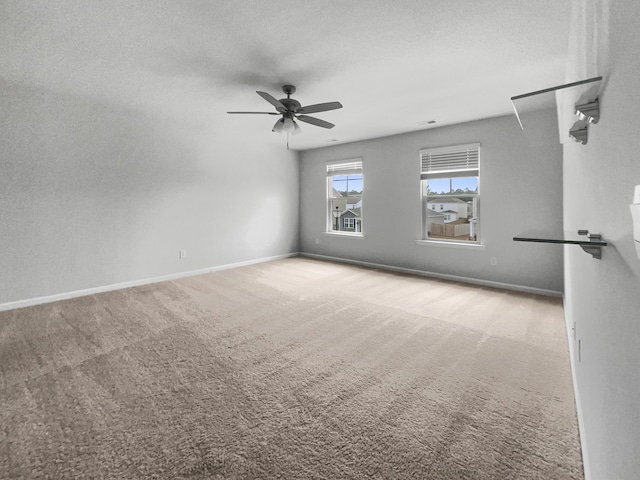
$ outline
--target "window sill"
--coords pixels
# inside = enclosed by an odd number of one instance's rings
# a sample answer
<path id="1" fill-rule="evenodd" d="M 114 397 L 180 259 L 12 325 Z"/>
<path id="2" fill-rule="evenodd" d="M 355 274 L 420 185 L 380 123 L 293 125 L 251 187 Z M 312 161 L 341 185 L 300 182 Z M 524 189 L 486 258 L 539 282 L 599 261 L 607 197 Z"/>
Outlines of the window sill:
<path id="1" fill-rule="evenodd" d="M 451 242 L 447 241 L 427 240 L 416 240 L 416 244 L 420 245 L 424 245 L 440 247 L 458 248 L 465 249 L 476 250 L 481 251 L 486 249 L 486 245 L 481 244 L 469 243 Z"/>
<path id="2" fill-rule="evenodd" d="M 336 232 L 323 232 L 322 231 L 323 235 L 330 236 L 339 237 L 354 238 L 363 239 L 364 235 L 361 233 Z"/>

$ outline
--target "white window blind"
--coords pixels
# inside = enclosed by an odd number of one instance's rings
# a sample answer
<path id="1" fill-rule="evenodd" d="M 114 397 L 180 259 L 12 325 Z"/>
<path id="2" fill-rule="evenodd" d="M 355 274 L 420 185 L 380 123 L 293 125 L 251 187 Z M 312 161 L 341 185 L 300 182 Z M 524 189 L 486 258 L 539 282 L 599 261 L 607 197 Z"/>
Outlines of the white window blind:
<path id="1" fill-rule="evenodd" d="M 421 179 L 427 179 L 431 178 L 479 176 L 479 154 L 480 144 L 473 144 L 420 150 L 421 164 Z"/>
<path id="2" fill-rule="evenodd" d="M 327 164 L 327 175 L 330 176 L 353 175 L 358 174 L 362 174 L 362 160 L 356 161 L 349 161 L 341 163 L 335 163 Z"/>

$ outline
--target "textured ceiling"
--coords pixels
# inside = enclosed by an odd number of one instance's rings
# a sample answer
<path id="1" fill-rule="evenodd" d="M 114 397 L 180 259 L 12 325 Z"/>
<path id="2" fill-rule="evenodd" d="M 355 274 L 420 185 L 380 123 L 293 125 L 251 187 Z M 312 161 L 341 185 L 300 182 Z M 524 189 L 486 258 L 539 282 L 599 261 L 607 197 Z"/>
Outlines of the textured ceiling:
<path id="1" fill-rule="evenodd" d="M 331 131 L 301 123 L 302 134 L 290 138 L 291 149 L 306 149 L 440 126 L 511 113 L 510 96 L 564 83 L 571 1 L 457 0 L 258 1 L 152 0 L 71 1 L 27 2 L 17 0 L 0 3 L 0 74 L 4 79 L 112 103 L 168 118 L 200 130 L 237 135 L 238 141 L 256 141 L 285 146 L 285 137 L 270 131 L 277 116 L 226 115 L 227 110 L 272 111 L 272 107 L 254 92 L 260 89 L 282 99 L 281 85 L 288 83 L 298 87 L 294 97 L 304 105 L 338 100 L 345 108 L 314 115 L 337 125 Z M 436 125 L 419 124 L 434 119 Z"/>

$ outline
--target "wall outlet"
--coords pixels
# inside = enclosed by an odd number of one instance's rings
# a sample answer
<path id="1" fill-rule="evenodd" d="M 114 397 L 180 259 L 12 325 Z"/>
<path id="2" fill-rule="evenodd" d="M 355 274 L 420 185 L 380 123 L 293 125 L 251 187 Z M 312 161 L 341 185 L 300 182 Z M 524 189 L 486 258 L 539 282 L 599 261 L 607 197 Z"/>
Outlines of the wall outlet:
<path id="1" fill-rule="evenodd" d="M 186 250 L 180 250 L 179 253 L 179 258 L 182 259 L 186 258 L 187 254 Z"/>
<path id="2" fill-rule="evenodd" d="M 317 238 L 316 237 L 315 242 L 316 245 L 320 244 L 320 240 L 321 239 Z"/>
<path id="3" fill-rule="evenodd" d="M 497 266 L 497 257 L 490 257 L 490 265 L 493 266 Z"/>

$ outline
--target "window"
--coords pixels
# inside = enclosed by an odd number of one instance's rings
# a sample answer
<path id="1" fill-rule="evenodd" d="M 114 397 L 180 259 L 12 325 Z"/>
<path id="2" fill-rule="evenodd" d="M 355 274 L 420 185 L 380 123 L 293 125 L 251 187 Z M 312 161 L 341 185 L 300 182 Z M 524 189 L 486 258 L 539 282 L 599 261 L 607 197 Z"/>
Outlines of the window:
<path id="1" fill-rule="evenodd" d="M 479 243 L 480 224 L 479 213 L 479 156 L 480 144 L 465 145 L 420 150 L 421 168 L 421 183 L 423 232 L 422 239 L 471 243 Z"/>
<path id="2" fill-rule="evenodd" d="M 362 202 L 363 186 L 362 159 L 353 159 L 339 162 L 327 163 L 327 232 L 341 232 L 362 235 Z"/>

